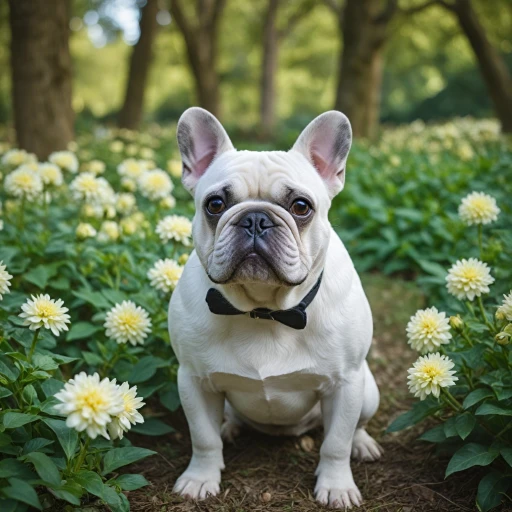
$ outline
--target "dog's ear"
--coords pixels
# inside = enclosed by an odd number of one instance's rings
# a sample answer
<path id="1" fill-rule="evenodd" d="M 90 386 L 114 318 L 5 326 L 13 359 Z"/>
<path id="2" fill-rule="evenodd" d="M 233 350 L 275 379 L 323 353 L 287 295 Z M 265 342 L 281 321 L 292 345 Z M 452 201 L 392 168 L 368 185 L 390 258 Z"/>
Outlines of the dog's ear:
<path id="1" fill-rule="evenodd" d="M 177 138 L 183 164 L 182 183 L 186 189 L 193 193 L 197 182 L 206 171 L 216 157 L 226 151 L 235 150 L 226 132 L 218 120 L 206 110 L 198 107 L 193 107 L 186 110 L 180 118 L 177 127 Z"/>
<path id="2" fill-rule="evenodd" d="M 301 153 L 307 158 L 327 184 L 332 198 L 343 189 L 345 180 L 345 167 L 352 140 L 352 132 L 350 123 L 347 117 L 339 111 L 328 111 L 315 118 L 304 130 L 297 140 L 292 149 Z"/>

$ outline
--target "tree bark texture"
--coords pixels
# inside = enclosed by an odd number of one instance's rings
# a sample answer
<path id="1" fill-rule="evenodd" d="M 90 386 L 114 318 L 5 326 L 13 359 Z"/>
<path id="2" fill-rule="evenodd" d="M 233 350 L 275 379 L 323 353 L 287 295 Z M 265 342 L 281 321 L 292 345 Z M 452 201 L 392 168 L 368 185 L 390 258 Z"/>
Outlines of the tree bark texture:
<path id="1" fill-rule="evenodd" d="M 142 9 L 140 23 L 140 36 L 132 51 L 130 61 L 124 102 L 119 117 L 119 126 L 123 128 L 134 130 L 138 129 L 143 118 L 144 96 L 153 54 L 153 43 L 158 29 L 156 17 L 158 10 L 158 0 L 147 0 L 146 4 Z"/>
<path id="2" fill-rule="evenodd" d="M 512 132 L 512 78 L 502 57 L 489 41 L 477 14 L 471 4 L 470 0 L 456 0 L 455 4 L 451 7 L 456 15 L 462 30 L 466 36 L 472 48 L 495 108 L 496 114 L 501 123 L 503 132 Z"/>
<path id="3" fill-rule="evenodd" d="M 10 10 L 12 94 L 15 127 L 19 146 L 37 155 L 39 159 L 46 159 L 51 152 L 65 149 L 74 136 L 74 114 L 72 108 L 72 83 L 71 60 L 69 49 L 69 17 L 70 9 L 69 0 L 9 0 Z"/>
<path id="4" fill-rule="evenodd" d="M 277 26 L 277 17 L 279 6 L 279 0 L 269 0 L 264 20 L 263 35 L 263 47 L 262 66 L 260 96 L 260 119 L 262 136 L 267 137 L 272 134 L 275 124 L 276 92 L 276 76 L 278 64 L 279 40 L 279 36 Z"/>
<path id="5" fill-rule="evenodd" d="M 182 0 L 171 0 L 170 7 L 171 14 L 184 38 L 187 57 L 194 78 L 197 98 L 199 105 L 209 111 L 217 117 L 221 118 L 221 106 L 219 90 L 220 81 L 217 70 L 217 64 L 218 28 L 226 0 L 197 0 L 195 8 L 195 16 L 186 15 Z"/>
<path id="6" fill-rule="evenodd" d="M 343 47 L 340 53 L 339 62 L 339 71 L 336 94 L 335 108 L 345 113 L 351 121 L 354 136 L 371 138 L 376 135 L 380 111 L 380 91 L 382 80 L 382 59 L 381 50 L 386 40 L 389 21 L 391 17 L 391 11 L 387 14 L 378 15 L 377 12 L 382 3 L 377 0 L 347 0 L 339 19 L 340 38 L 343 42 Z"/>

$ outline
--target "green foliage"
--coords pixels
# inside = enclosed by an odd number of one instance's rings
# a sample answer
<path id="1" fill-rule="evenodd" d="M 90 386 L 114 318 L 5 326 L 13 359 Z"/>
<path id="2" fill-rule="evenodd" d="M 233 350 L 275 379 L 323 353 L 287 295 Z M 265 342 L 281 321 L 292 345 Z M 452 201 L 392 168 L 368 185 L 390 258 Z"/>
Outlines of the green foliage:
<path id="1" fill-rule="evenodd" d="M 445 310 L 460 314 L 450 319 L 453 337 L 447 344 L 439 346 L 439 351 L 453 360 L 458 380 L 454 387 L 441 387 L 439 400 L 429 395 L 426 400 L 416 402 L 409 411 L 398 417 L 388 428 L 388 432 L 395 432 L 414 425 L 427 418 L 436 417 L 440 424 L 420 435 L 421 440 L 437 444 L 444 453 L 451 453 L 451 458 L 447 466 L 445 476 L 482 466 L 488 468 L 478 486 L 477 503 L 479 510 L 485 512 L 499 505 L 506 496 L 512 482 L 512 384 L 512 354 L 510 350 L 512 329 L 512 309 L 500 304 L 502 298 L 500 290 L 507 289 L 512 297 L 510 268 L 512 264 L 512 245 L 504 245 L 500 254 L 488 250 L 500 228 L 485 229 L 487 243 L 480 244 L 479 253 L 491 267 L 492 275 L 497 276 L 491 290 L 492 298 L 479 297 L 473 302 L 439 301 Z M 459 245 L 471 254 L 471 247 L 479 237 L 471 237 L 471 229 L 480 232 L 481 227 L 464 227 L 468 243 Z M 510 211 L 500 213 L 510 223 Z"/>

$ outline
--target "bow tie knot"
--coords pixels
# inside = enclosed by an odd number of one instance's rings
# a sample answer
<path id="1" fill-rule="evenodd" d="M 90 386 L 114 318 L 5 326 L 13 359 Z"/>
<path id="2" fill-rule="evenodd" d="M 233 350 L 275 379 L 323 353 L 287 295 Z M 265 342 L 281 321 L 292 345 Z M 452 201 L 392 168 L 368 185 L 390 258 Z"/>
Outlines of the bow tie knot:
<path id="1" fill-rule="evenodd" d="M 314 286 L 310 291 L 298 305 L 292 308 L 285 310 L 273 310 L 266 308 L 256 308 L 248 312 L 249 316 L 254 319 L 273 320 L 295 329 L 305 329 L 307 322 L 307 316 L 306 309 L 313 300 L 319 289 L 322 277 L 322 273 Z M 211 312 L 218 315 L 243 315 L 247 313 L 236 308 L 224 297 L 220 291 L 214 288 L 210 288 L 207 293 L 206 301 Z"/>

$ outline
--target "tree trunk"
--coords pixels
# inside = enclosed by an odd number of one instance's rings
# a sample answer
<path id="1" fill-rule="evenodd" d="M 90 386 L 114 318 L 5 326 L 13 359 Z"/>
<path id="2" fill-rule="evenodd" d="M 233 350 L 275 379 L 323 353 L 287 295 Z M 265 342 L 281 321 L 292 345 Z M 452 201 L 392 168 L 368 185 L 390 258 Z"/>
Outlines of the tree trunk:
<path id="1" fill-rule="evenodd" d="M 279 40 L 279 36 L 276 24 L 277 16 L 279 5 L 279 0 L 269 0 L 264 22 L 263 33 L 263 46 L 262 67 L 260 97 L 260 128 L 263 136 L 268 137 L 272 135 L 275 125 L 276 88 L 275 84 L 278 60 Z"/>
<path id="2" fill-rule="evenodd" d="M 153 43 L 157 29 L 157 24 L 156 17 L 158 10 L 158 0 L 148 0 L 146 4 L 142 9 L 140 23 L 140 36 L 132 51 L 128 76 L 124 103 L 119 116 L 119 126 L 123 128 L 134 130 L 138 129 L 143 117 L 144 95 L 153 53 Z"/>
<path id="3" fill-rule="evenodd" d="M 217 61 L 217 45 L 218 27 L 222 13 L 224 9 L 226 0 L 198 0 L 196 7 L 195 20 L 191 20 L 189 15 L 185 14 L 181 0 L 170 0 L 170 11 L 172 16 L 183 36 L 185 43 L 187 57 L 194 79 L 197 98 L 199 105 L 209 111 L 217 117 L 221 118 L 221 109 L 219 89 L 219 79 L 216 67 Z"/>
<path id="4" fill-rule="evenodd" d="M 69 49 L 69 0 L 9 0 L 10 10 L 12 90 L 14 117 L 18 146 L 34 153 L 41 159 L 46 159 L 51 152 L 65 149 L 74 136 L 73 128 L 74 118 L 71 100 L 71 59 Z"/>
<path id="5" fill-rule="evenodd" d="M 512 79 L 503 59 L 487 38 L 484 28 L 480 22 L 469 0 L 457 0 L 452 8 L 457 16 L 459 23 L 473 50 L 496 111 L 496 115 L 500 120 L 503 132 L 512 132 Z"/>
<path id="6" fill-rule="evenodd" d="M 381 50 L 386 38 L 388 20 L 379 20 L 375 12 L 381 3 L 377 0 L 347 0 L 339 26 L 341 32 L 340 36 L 343 41 L 343 46 L 340 56 L 339 70 L 335 108 L 345 113 L 351 121 L 354 136 L 372 138 L 377 132 L 380 107 L 380 88 L 382 80 L 382 64 Z"/>

